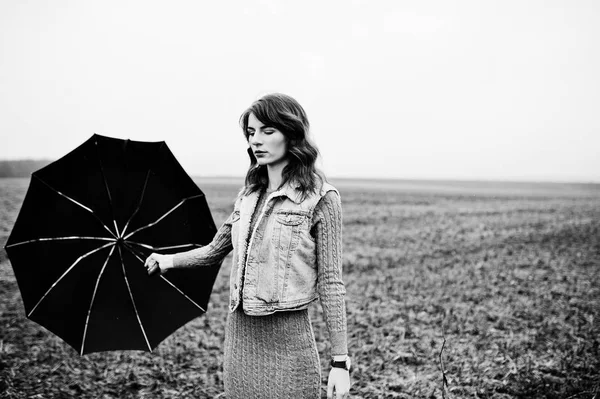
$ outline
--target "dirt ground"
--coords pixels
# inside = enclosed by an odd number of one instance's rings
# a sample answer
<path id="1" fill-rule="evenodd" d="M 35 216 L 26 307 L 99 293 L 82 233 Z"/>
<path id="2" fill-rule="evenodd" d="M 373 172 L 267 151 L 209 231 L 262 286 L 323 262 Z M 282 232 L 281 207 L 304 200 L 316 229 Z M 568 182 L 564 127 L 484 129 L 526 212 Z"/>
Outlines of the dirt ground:
<path id="1" fill-rule="evenodd" d="M 355 398 L 600 398 L 600 188 L 596 185 L 511 184 L 472 182 L 379 182 L 333 181 L 340 190 L 344 209 L 344 278 L 347 289 L 348 332 L 349 350 L 354 363 L 351 394 Z M 10 263 L 4 250 L 0 251 L 0 398 L 222 398 L 222 350 L 227 304 L 230 256 L 226 259 L 215 284 L 208 313 L 192 321 L 161 343 L 153 353 L 130 351 L 78 355 L 76 351 L 42 327 L 27 319 Z M 28 179 L 0 179 L 0 245 L 4 247 L 28 186 Z M 217 226 L 226 219 L 239 186 L 238 181 L 201 179 L 198 183 L 206 194 Z M 323 396 L 330 347 L 319 304 L 310 308 L 323 370 Z"/>

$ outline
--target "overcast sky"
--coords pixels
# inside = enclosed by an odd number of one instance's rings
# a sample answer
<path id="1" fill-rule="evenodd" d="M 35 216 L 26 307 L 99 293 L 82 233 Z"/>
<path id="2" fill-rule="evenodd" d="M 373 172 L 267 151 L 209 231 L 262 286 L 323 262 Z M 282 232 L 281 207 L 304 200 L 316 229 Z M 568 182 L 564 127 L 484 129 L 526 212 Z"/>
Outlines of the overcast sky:
<path id="1" fill-rule="evenodd" d="M 247 166 L 246 143 L 237 122 L 240 115 L 254 100 L 269 92 L 283 92 L 296 98 L 306 108 L 312 127 L 312 134 L 322 154 L 322 167 L 329 176 L 446 179 L 600 181 L 600 2 L 575 0 L 339 1 L 165 1 L 1 0 L 0 5 L 0 159 L 59 158 L 94 134 L 145 141 L 165 140 L 190 175 L 244 176 Z"/>

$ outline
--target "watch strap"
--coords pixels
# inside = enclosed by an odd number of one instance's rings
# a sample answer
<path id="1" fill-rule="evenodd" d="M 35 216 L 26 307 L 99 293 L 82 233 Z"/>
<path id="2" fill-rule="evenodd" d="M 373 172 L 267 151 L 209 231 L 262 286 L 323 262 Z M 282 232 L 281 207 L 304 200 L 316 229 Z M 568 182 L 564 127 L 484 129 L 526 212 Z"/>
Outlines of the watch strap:
<path id="1" fill-rule="evenodd" d="M 341 368 L 347 370 L 349 370 L 348 364 L 348 360 L 347 359 L 343 361 L 337 361 L 333 360 L 332 359 L 330 363 L 332 368 Z"/>

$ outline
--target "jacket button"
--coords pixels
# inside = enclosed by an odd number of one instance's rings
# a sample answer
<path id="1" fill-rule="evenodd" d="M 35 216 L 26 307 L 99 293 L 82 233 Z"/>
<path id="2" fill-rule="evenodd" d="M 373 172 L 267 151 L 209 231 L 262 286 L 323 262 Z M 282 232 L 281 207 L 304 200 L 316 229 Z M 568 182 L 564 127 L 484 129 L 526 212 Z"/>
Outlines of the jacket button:
<path id="1" fill-rule="evenodd" d="M 238 288 L 237 283 L 234 283 L 234 290 L 237 290 Z"/>

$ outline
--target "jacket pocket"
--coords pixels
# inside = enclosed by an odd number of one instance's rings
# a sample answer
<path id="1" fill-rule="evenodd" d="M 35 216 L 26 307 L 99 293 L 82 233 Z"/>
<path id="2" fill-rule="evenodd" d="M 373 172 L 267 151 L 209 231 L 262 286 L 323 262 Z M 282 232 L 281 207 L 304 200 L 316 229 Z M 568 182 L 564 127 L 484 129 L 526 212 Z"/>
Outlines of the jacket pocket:
<path id="1" fill-rule="evenodd" d="M 273 228 L 272 240 L 275 247 L 280 256 L 280 259 L 289 259 L 296 248 L 300 237 L 301 229 L 308 229 L 308 212 L 296 210 L 279 209 L 275 215 L 275 220 Z"/>
<path id="2" fill-rule="evenodd" d="M 278 211 L 276 214 L 276 221 L 281 224 L 288 226 L 298 226 L 303 222 L 307 215 L 302 214 L 297 211 Z"/>

